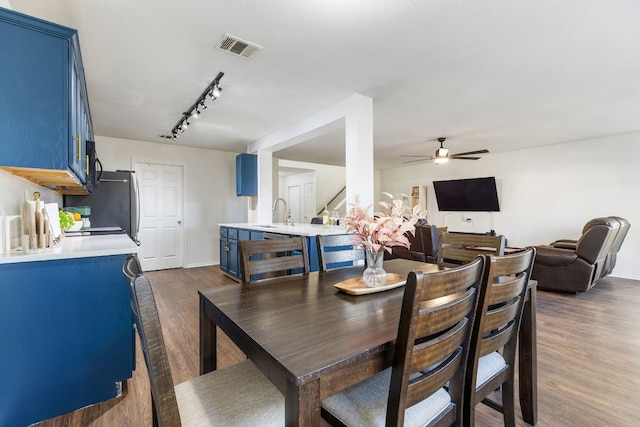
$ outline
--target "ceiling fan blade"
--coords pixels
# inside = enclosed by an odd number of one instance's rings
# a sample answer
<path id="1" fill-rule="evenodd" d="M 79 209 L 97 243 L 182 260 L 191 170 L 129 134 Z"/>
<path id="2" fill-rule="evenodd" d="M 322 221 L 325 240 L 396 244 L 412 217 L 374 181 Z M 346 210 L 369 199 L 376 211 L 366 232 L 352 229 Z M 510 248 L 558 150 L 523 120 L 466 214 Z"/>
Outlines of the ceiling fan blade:
<path id="1" fill-rule="evenodd" d="M 468 152 L 452 154 L 449 156 L 463 156 L 467 155 L 484 154 L 489 153 L 489 151 L 485 149 L 481 150 L 473 151 Z"/>
<path id="2" fill-rule="evenodd" d="M 427 158 L 432 156 L 418 155 L 400 155 L 400 157 L 414 157 Z"/>
<path id="3" fill-rule="evenodd" d="M 465 160 L 477 160 L 481 158 L 479 157 L 459 157 L 456 155 L 452 155 L 454 156 L 449 156 L 450 159 L 454 159 L 456 160 L 460 159 Z"/>
<path id="4" fill-rule="evenodd" d="M 431 157 L 422 157 L 424 158 L 413 160 L 409 160 L 402 163 L 411 163 L 425 161 L 432 160 L 435 158 Z"/>

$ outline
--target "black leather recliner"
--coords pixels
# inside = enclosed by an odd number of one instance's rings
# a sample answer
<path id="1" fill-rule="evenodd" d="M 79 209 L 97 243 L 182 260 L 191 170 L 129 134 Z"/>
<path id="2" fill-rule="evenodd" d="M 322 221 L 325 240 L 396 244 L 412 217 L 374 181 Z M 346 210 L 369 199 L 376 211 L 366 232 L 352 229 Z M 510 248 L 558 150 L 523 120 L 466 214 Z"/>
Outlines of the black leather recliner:
<path id="1" fill-rule="evenodd" d="M 610 216 L 606 219 L 613 223 L 618 223 L 619 227 L 608 255 L 605 261 L 605 264 L 599 277 L 602 278 L 612 273 L 616 263 L 617 258 L 617 254 L 623 244 L 631 224 L 625 218 L 614 216 Z M 551 243 L 552 247 L 575 250 L 577 244 L 577 240 L 562 239 Z M 590 221 L 583 227 L 583 234 L 593 225 L 599 222 L 602 218 L 597 218 Z"/>
<path id="2" fill-rule="evenodd" d="M 568 292 L 582 292 L 586 291 L 596 284 L 601 278 L 608 274 L 608 269 L 611 264 L 611 253 L 621 226 L 620 220 L 610 218 L 597 218 L 590 221 L 584 226 L 582 236 L 577 241 L 565 240 L 559 240 L 548 246 L 536 246 L 536 256 L 531 278 L 538 281 L 538 288 L 542 290 L 548 290 Z"/>
<path id="3" fill-rule="evenodd" d="M 607 257 L 603 271 L 604 272 L 602 277 L 611 274 L 615 266 L 617 258 L 617 254 L 621 247 L 625 239 L 627 234 L 630 227 L 630 223 L 625 219 L 620 217 L 612 216 L 611 215 L 610 219 L 619 221 L 620 225 L 618 232 L 615 238 L 608 257 Z"/>

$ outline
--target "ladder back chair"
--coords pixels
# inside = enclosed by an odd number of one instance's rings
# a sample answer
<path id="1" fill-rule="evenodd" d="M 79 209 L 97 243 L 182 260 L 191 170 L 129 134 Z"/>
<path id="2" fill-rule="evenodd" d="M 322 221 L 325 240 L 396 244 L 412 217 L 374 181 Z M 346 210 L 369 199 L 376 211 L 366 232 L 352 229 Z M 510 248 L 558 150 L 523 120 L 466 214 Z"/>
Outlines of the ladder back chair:
<path id="1" fill-rule="evenodd" d="M 139 274 L 129 280 L 129 288 L 131 303 L 149 377 L 152 399 L 153 425 L 168 427 L 191 426 L 197 427 L 214 425 L 243 427 L 250 426 L 284 426 L 284 397 L 272 383 L 248 360 L 243 361 L 227 368 L 216 370 L 174 386 L 156 304 L 150 283 L 146 276 Z"/>
<path id="2" fill-rule="evenodd" d="M 441 268 L 458 264 L 462 264 L 472 261 L 477 255 L 495 255 L 499 256 L 504 255 L 504 251 L 506 242 L 503 235 L 492 236 L 488 235 L 465 233 L 454 233 L 442 231 L 439 234 L 439 248 L 437 258 L 437 264 Z"/>
<path id="3" fill-rule="evenodd" d="M 331 425 L 364 426 L 448 426 L 462 423 L 462 399 L 466 362 L 483 270 L 484 258 L 479 257 L 474 261 L 463 266 L 430 274 L 424 274 L 418 271 L 409 273 L 405 287 L 392 366 L 376 374 L 372 377 L 326 399 L 322 403 L 322 415 Z"/>
<path id="4" fill-rule="evenodd" d="M 505 426 L 514 427 L 516 422 L 514 392 L 515 388 L 514 379 L 518 333 L 528 284 L 535 256 L 535 248 L 528 248 L 514 255 L 498 256 L 485 256 L 485 268 L 470 348 L 466 374 L 465 391 L 464 426 L 473 426 L 475 419 L 475 406 L 481 401 L 492 408 L 502 412 Z M 486 398 L 500 387 L 502 403 Z"/>
<path id="5" fill-rule="evenodd" d="M 316 235 L 319 260 L 320 270 L 325 271 L 329 269 L 344 267 L 354 265 L 358 263 L 364 264 L 365 256 L 364 250 L 357 244 L 353 243 L 353 234 L 342 234 L 338 235 Z"/>
<path id="6" fill-rule="evenodd" d="M 243 283 L 255 282 L 270 277 L 282 275 L 303 274 L 309 274 L 309 257 L 305 236 L 296 236 L 289 238 L 258 240 L 240 240 L 240 260 Z"/>
<path id="7" fill-rule="evenodd" d="M 143 274 L 143 272 L 138 258 L 136 254 L 132 254 L 128 256 L 123 267 L 123 271 L 126 276 L 130 280 L 134 279 L 137 275 Z"/>

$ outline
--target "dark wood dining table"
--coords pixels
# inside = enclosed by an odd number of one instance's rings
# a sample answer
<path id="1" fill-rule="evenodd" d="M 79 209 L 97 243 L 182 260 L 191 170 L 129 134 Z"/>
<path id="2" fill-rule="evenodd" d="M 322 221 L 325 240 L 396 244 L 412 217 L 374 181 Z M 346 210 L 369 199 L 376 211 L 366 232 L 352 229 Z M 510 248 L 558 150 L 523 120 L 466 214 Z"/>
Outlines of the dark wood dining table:
<path id="1" fill-rule="evenodd" d="M 350 295 L 337 290 L 333 284 L 361 275 L 364 267 L 358 266 L 294 276 L 282 276 L 251 284 L 236 284 L 200 290 L 200 371 L 205 373 L 216 369 L 217 327 L 228 336 L 285 396 L 286 426 L 320 426 L 320 401 L 325 398 L 373 375 L 391 364 L 404 287 L 365 295 Z M 537 404 L 535 283 L 531 283 L 521 325 L 519 340 L 519 395 L 524 421 L 535 426 L 537 415 Z M 385 260 L 384 267 L 387 272 L 406 275 L 414 269 L 429 273 L 438 270 L 436 265 L 401 259 Z"/>

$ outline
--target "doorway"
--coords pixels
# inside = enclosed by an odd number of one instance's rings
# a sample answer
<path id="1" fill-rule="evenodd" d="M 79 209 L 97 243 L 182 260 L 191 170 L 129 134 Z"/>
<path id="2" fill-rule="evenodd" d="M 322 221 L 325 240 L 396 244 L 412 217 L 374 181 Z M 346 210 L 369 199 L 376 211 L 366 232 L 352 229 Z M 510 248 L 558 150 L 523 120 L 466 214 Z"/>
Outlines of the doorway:
<path id="1" fill-rule="evenodd" d="M 183 178 L 184 172 L 182 166 L 136 162 L 135 169 L 139 181 L 140 201 L 140 222 L 139 239 L 141 243 L 139 255 L 141 265 L 144 271 L 176 268 L 184 267 L 183 255 Z"/>

